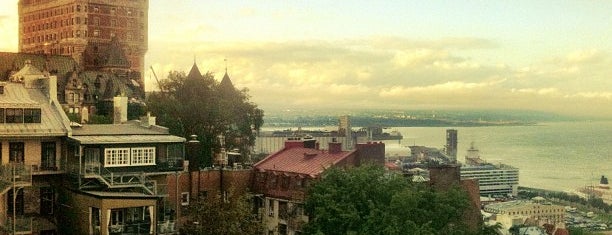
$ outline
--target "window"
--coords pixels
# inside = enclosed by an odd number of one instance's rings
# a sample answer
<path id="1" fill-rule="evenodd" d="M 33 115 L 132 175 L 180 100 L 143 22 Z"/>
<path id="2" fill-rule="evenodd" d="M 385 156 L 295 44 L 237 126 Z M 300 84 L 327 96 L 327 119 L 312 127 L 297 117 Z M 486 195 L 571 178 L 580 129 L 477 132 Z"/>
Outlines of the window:
<path id="1" fill-rule="evenodd" d="M 128 148 L 107 148 L 109 149 L 105 149 L 105 167 L 127 166 L 130 164 L 129 159 L 130 149 Z"/>
<path id="2" fill-rule="evenodd" d="M 24 109 L 24 123 L 41 123 L 41 109 Z"/>
<path id="3" fill-rule="evenodd" d="M 280 218 L 285 220 L 289 218 L 288 203 L 285 201 L 279 201 L 279 218 Z"/>
<path id="4" fill-rule="evenodd" d="M 181 205 L 185 206 L 189 205 L 189 192 L 182 192 L 181 195 Z"/>
<path id="5" fill-rule="evenodd" d="M 5 109 L 4 108 L 0 108 L 0 123 L 4 123 L 4 113 Z"/>
<path id="6" fill-rule="evenodd" d="M 268 214 L 270 217 L 274 217 L 274 201 L 270 199 L 268 199 Z"/>
<path id="7" fill-rule="evenodd" d="M 132 148 L 131 151 L 131 165 L 155 165 L 155 147 L 141 147 L 137 148 Z"/>
<path id="8" fill-rule="evenodd" d="M 22 123 L 23 121 L 23 109 L 15 108 L 7 108 L 6 111 L 6 123 Z"/>
<path id="9" fill-rule="evenodd" d="M 56 143 L 54 142 L 42 142 L 41 145 L 41 166 L 42 170 L 55 170 L 56 152 Z"/>
<path id="10" fill-rule="evenodd" d="M 53 215 L 54 194 L 54 192 L 53 188 L 49 187 L 41 187 L 40 190 L 40 214 L 43 215 Z"/>
<path id="11" fill-rule="evenodd" d="M 12 163 L 23 163 L 24 161 L 24 143 L 22 142 L 10 142 L 9 145 L 9 161 Z"/>
<path id="12" fill-rule="evenodd" d="M 24 191 L 22 187 L 21 189 L 17 189 L 11 190 L 8 191 L 8 197 L 6 198 L 13 198 L 14 193 L 16 190 L 15 203 L 13 203 L 13 200 L 6 200 L 7 202 L 7 210 L 9 214 L 13 214 L 13 212 L 17 215 L 24 215 Z"/>
<path id="13" fill-rule="evenodd" d="M 123 225 L 124 221 L 123 216 L 124 218 L 124 211 L 120 209 L 112 209 L 111 212 L 111 218 L 110 225 L 113 226 Z"/>

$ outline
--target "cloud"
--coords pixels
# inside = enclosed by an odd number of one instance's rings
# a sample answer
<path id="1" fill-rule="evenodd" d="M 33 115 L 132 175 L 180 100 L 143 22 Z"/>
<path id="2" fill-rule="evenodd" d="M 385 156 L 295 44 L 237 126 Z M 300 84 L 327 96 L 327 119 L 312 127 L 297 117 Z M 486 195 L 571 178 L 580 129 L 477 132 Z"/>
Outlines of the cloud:
<path id="1" fill-rule="evenodd" d="M 170 70 L 187 71 L 192 64 L 194 54 L 201 71 L 213 71 L 219 81 L 225 70 L 225 59 L 227 59 L 228 72 L 234 84 L 239 88 L 248 87 L 251 99 L 264 109 L 301 108 L 305 109 L 370 108 L 406 109 L 427 107 L 436 108 L 499 108 L 530 109 L 575 114 L 612 115 L 612 111 L 587 108 L 587 102 L 602 106 L 611 105 L 609 88 L 612 84 L 609 78 L 611 65 L 604 50 L 583 50 L 567 53 L 563 56 L 552 56 L 549 60 L 539 61 L 517 68 L 494 61 L 475 61 L 469 51 L 482 50 L 495 52 L 497 45 L 487 40 L 477 39 L 444 39 L 428 41 L 421 41 L 390 37 L 371 37 L 362 39 L 280 41 L 276 42 L 240 41 L 211 42 L 195 41 L 191 47 L 189 43 L 169 44 L 165 47 L 151 48 L 146 62 L 154 62 L 159 76 L 163 77 Z M 572 72 L 570 66 L 578 66 L 577 70 Z"/>

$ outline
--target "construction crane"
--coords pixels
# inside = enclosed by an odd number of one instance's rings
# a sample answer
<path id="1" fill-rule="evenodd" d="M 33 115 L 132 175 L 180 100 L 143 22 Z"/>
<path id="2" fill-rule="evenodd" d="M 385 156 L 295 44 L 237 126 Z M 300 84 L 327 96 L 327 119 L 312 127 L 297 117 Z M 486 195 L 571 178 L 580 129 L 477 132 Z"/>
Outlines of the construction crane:
<path id="1" fill-rule="evenodd" d="M 161 93 L 163 94 L 164 93 L 163 88 L 154 70 L 152 66 L 150 66 L 150 68 L 154 76 L 159 88 Z"/>

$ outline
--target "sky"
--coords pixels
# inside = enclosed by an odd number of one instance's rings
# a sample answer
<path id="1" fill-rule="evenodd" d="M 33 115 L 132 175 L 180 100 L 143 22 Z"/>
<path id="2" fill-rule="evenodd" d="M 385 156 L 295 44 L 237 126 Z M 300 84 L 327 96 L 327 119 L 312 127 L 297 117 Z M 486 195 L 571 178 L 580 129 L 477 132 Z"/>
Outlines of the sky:
<path id="1" fill-rule="evenodd" d="M 521 1 L 449 1 L 439 0 L 417 1 L 329 1 L 315 0 L 301 1 L 253 0 L 249 1 L 149 0 L 149 47 L 145 58 L 146 68 L 152 66 L 159 78 L 164 79 L 171 70 L 188 72 L 195 60 L 201 71 L 211 71 L 219 81 L 227 68 L 233 84 L 239 89 L 247 88 L 253 102 L 264 110 L 333 109 L 343 110 L 372 109 L 406 110 L 417 109 L 509 109 L 532 110 L 579 116 L 612 117 L 612 1 L 602 0 L 561 1 L 557 0 Z M 17 51 L 17 0 L 0 0 L 0 51 Z M 155 90 L 157 86 L 150 69 L 145 72 L 146 90 Z"/>

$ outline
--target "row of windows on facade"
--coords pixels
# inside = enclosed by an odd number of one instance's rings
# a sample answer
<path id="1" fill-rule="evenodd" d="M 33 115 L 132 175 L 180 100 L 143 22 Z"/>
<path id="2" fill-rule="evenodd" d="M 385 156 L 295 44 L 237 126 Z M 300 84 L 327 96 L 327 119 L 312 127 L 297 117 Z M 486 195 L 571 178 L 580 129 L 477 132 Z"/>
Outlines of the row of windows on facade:
<path id="1" fill-rule="evenodd" d="M 292 177 L 279 175 L 274 175 L 270 174 L 260 173 L 258 176 L 258 182 L 266 184 L 267 188 L 275 188 L 279 187 L 284 190 L 291 189 L 300 189 L 307 186 L 309 182 L 307 178 L 296 177 Z"/>
<path id="2" fill-rule="evenodd" d="M 122 30 L 118 35 L 115 31 L 111 31 L 107 35 L 103 33 L 103 31 L 96 29 L 97 30 L 90 31 L 82 30 L 63 31 L 59 33 L 59 39 L 57 33 L 54 33 L 42 35 L 34 35 L 30 37 L 22 39 L 22 44 L 38 43 L 47 42 L 64 39 L 71 38 L 91 37 L 100 38 L 106 38 L 119 37 L 121 40 L 132 41 L 136 39 L 144 40 L 144 33 L 136 31 L 123 32 Z"/>
<path id="3" fill-rule="evenodd" d="M 55 165 L 56 143 L 54 142 L 42 142 L 40 146 L 41 154 L 41 163 L 40 167 L 43 169 L 55 169 Z M 14 163 L 23 163 L 25 160 L 25 146 L 24 142 L 9 142 L 9 162 Z M 0 151 L 0 160 L 2 157 L 2 151 Z M 2 149 L 2 145 L 0 142 L 0 150 Z"/>
<path id="4" fill-rule="evenodd" d="M 56 20 L 49 22 L 41 23 L 35 24 L 37 23 L 30 24 L 23 27 L 24 32 L 28 33 L 46 30 L 53 29 L 66 26 L 78 25 L 82 24 L 87 25 L 113 27 L 118 27 L 132 29 L 135 29 L 138 25 L 140 30 L 144 29 L 144 22 L 137 23 L 133 20 L 125 18 L 119 18 L 119 22 L 117 19 L 112 19 L 109 21 L 101 21 L 99 17 L 94 17 L 92 21 L 88 21 L 87 17 L 82 18 L 80 17 L 74 17 L 76 18 L 62 19 Z M 83 21 L 80 20 L 83 19 Z"/>
<path id="5" fill-rule="evenodd" d="M 560 209 L 551 209 L 547 210 L 542 210 L 524 211 L 508 212 L 509 215 L 519 215 L 519 214 L 523 215 L 528 214 L 551 213 L 560 213 L 565 212 L 564 210 Z"/>
<path id="6" fill-rule="evenodd" d="M 104 166 L 107 167 L 134 166 L 138 166 L 155 165 L 155 147 L 135 147 L 133 148 L 106 148 L 104 151 Z"/>
<path id="7" fill-rule="evenodd" d="M 43 10 L 35 13 L 31 13 L 21 18 L 21 22 L 26 22 L 44 19 L 70 13 L 79 12 L 83 9 L 83 12 L 90 12 L 102 14 L 120 15 L 133 16 L 137 16 L 144 17 L 144 11 L 140 11 L 138 15 L 134 15 L 135 10 L 131 8 L 121 8 L 117 9 L 116 7 L 90 6 L 84 5 L 83 7 L 80 5 L 76 5 L 71 7 L 57 7 L 53 9 Z"/>
<path id="8" fill-rule="evenodd" d="M 41 123 L 41 108 L 0 108 L 0 123 Z"/>
<path id="9" fill-rule="evenodd" d="M 133 223 L 142 224 L 149 224 L 151 217 L 151 210 L 146 205 L 141 207 L 134 207 L 120 208 L 110 209 L 110 219 L 108 222 L 109 227 L 116 226 L 120 226 L 128 224 L 135 224 Z M 99 230 L 99 228 L 102 215 L 100 208 L 94 207 L 90 207 L 91 218 L 91 222 L 93 226 L 97 226 Z"/>
<path id="10" fill-rule="evenodd" d="M 25 204 L 24 189 L 22 188 L 13 190 L 9 190 L 8 193 L 7 198 L 14 198 L 16 201 L 10 200 L 6 200 L 7 202 L 6 206 L 8 214 L 12 214 L 14 211 L 16 216 L 17 215 L 21 216 L 25 214 Z M 54 212 L 55 192 L 52 187 L 40 187 L 38 200 L 40 204 L 39 213 L 42 215 L 53 215 Z"/>

